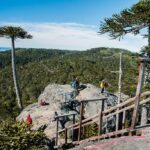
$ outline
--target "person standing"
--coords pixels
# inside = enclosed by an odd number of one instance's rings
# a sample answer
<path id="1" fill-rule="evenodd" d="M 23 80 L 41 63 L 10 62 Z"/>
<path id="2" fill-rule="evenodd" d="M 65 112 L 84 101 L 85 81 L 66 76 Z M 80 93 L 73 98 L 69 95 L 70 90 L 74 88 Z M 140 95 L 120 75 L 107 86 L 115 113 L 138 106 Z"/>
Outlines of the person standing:
<path id="1" fill-rule="evenodd" d="M 75 89 L 77 90 L 79 87 L 79 82 L 77 78 L 78 77 L 73 76 L 71 83 L 71 86 Z"/>
<path id="2" fill-rule="evenodd" d="M 31 114 L 29 114 L 26 119 L 25 122 L 28 124 L 32 124 L 32 119 L 30 115 Z"/>
<path id="3" fill-rule="evenodd" d="M 103 95 L 104 92 L 105 84 L 103 79 L 100 83 L 101 92 Z"/>

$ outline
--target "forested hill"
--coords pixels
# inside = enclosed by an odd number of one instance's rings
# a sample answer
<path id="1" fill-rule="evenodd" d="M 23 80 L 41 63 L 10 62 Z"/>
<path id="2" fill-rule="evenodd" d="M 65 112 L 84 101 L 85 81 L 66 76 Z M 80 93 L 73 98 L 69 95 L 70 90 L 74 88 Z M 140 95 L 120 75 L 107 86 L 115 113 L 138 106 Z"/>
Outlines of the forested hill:
<path id="1" fill-rule="evenodd" d="M 69 84 L 73 75 L 77 76 L 80 82 L 85 83 L 90 83 L 99 86 L 99 81 L 103 79 L 107 79 L 109 83 L 109 91 L 113 92 L 117 91 L 118 87 L 118 74 L 110 71 L 118 71 L 119 65 L 119 53 L 123 52 L 122 64 L 123 68 L 123 82 L 122 84 L 124 93 L 129 95 L 135 92 L 137 81 L 138 70 L 137 65 L 137 61 L 138 55 L 125 50 L 118 49 L 102 48 L 97 48 L 84 51 L 67 51 L 63 50 L 33 49 L 16 49 L 16 57 L 17 69 L 23 102 L 24 106 L 36 101 L 39 95 L 49 83 L 58 83 L 62 84 L 67 83 Z M 0 116 L 13 115 L 16 109 L 15 95 L 12 77 L 11 62 L 11 51 L 6 51 L 4 52 L 0 52 L 0 104 Z"/>
<path id="2" fill-rule="evenodd" d="M 55 56 L 68 54 L 70 53 L 74 53 L 74 51 L 70 51 L 60 50 L 53 49 L 49 50 L 45 49 L 22 49 L 24 48 L 20 49 L 18 49 L 20 48 L 16 49 L 16 64 L 24 65 L 30 62 L 41 61 L 41 60 L 50 59 L 50 58 Z M 0 52 L 0 68 L 3 68 L 8 65 L 11 64 L 11 52 L 9 51 L 2 51 L 4 52 Z"/>

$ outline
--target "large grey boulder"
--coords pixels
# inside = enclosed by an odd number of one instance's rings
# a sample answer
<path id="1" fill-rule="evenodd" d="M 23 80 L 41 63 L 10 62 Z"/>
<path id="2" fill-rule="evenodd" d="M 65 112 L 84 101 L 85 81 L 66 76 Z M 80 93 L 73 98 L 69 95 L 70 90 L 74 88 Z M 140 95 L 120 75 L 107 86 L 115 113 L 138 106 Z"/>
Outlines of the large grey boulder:
<path id="1" fill-rule="evenodd" d="M 105 98 L 105 96 L 101 94 L 100 90 L 101 92 L 100 88 L 95 87 L 95 86 L 90 84 L 86 84 L 86 88 L 83 90 L 81 90 L 79 94 L 76 98 L 77 99 L 80 101 L 85 100 L 92 100 L 96 99 Z M 84 117 L 87 118 L 92 116 L 98 113 L 99 111 L 100 113 L 102 101 L 94 101 L 92 102 L 85 102 L 84 107 Z"/>
<path id="2" fill-rule="evenodd" d="M 49 84 L 44 90 L 41 94 L 38 99 L 38 102 L 27 106 L 20 114 L 17 118 L 18 121 L 22 121 L 26 119 L 26 118 L 29 113 L 33 121 L 33 129 L 37 129 L 42 126 L 44 126 L 46 125 L 47 127 L 45 131 L 45 132 L 50 138 L 54 136 L 55 136 L 56 126 L 56 121 L 52 121 L 54 120 L 53 115 L 54 117 L 54 112 L 58 111 L 58 114 L 61 114 L 60 105 L 61 102 L 64 102 L 64 94 L 67 93 L 74 91 L 74 89 L 69 85 L 63 85 L 53 84 Z M 42 106 L 40 106 L 40 102 L 41 100 L 45 101 L 48 105 Z"/>
<path id="3" fill-rule="evenodd" d="M 21 121 L 26 119 L 25 118 L 29 113 L 33 120 L 33 129 L 37 129 L 42 126 L 46 126 L 45 132 L 49 138 L 56 136 L 55 135 L 56 127 L 56 121 L 52 121 L 54 120 L 54 112 L 58 111 L 58 114 L 62 114 L 65 113 L 60 110 L 61 104 L 63 102 L 65 102 L 65 94 L 67 93 L 71 93 L 75 90 L 69 85 L 63 85 L 53 84 L 49 84 L 44 90 L 41 94 L 38 99 L 38 102 L 30 105 L 25 108 L 17 118 L 17 120 Z M 93 99 L 104 98 L 105 96 L 100 94 L 100 89 L 90 84 L 85 84 L 86 88 L 80 91 L 78 95 L 74 98 L 78 100 L 78 101 L 85 100 Z M 85 118 L 92 116 L 96 114 L 100 111 L 101 107 L 101 101 L 97 101 L 93 102 L 85 103 L 84 117 L 87 117 Z M 39 105 L 41 100 L 42 100 L 49 104 L 43 106 Z M 78 121 L 79 117 L 79 113 L 76 118 Z M 71 116 L 70 119 L 70 123 L 68 123 L 68 126 L 71 122 L 72 124 Z M 67 113 L 71 113 L 76 111 L 71 111 Z"/>
<path id="4" fill-rule="evenodd" d="M 45 89 L 41 95 L 39 96 L 38 101 L 43 100 L 49 103 L 49 105 L 53 107 L 57 111 L 58 107 L 58 103 L 59 105 L 60 103 L 65 101 L 65 93 L 70 93 L 74 91 L 74 89 L 69 85 L 65 85 L 53 84 L 49 84 Z"/>

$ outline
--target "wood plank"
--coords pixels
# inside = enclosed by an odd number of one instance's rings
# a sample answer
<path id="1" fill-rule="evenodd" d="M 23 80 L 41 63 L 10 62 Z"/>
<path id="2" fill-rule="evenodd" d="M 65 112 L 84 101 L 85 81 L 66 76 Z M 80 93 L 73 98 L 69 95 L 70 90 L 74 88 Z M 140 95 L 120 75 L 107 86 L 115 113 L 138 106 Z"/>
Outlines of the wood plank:
<path id="1" fill-rule="evenodd" d="M 98 114 L 95 115 L 86 119 L 82 120 L 82 124 L 93 120 L 94 119 L 98 117 Z M 66 128 L 70 129 L 79 125 L 79 123 L 75 123 L 75 124 L 69 126 Z M 64 129 L 63 129 L 59 131 L 59 133 L 64 131 Z"/>
<path id="2" fill-rule="evenodd" d="M 122 124 L 122 129 L 126 128 L 125 127 L 126 114 L 126 111 L 123 111 L 123 115 Z"/>
<path id="3" fill-rule="evenodd" d="M 72 141 L 74 141 L 74 126 L 72 129 Z M 75 115 L 73 115 L 73 126 L 75 123 Z"/>
<path id="4" fill-rule="evenodd" d="M 58 119 L 56 119 L 56 137 L 55 146 L 59 145 L 58 144 Z"/>
<path id="5" fill-rule="evenodd" d="M 101 126 L 102 122 L 101 119 L 102 121 L 102 112 L 99 113 L 98 126 L 98 136 L 102 135 L 101 134 L 101 128 L 102 124 Z"/>
<path id="6" fill-rule="evenodd" d="M 107 118 L 117 114 L 118 113 L 124 112 L 123 114 L 124 114 L 124 117 L 123 117 L 123 123 L 125 123 L 125 113 L 127 110 L 134 108 L 134 104 L 130 106 L 127 107 L 121 110 L 119 110 L 118 112 L 114 112 L 114 113 L 112 113 L 105 116 L 104 116 L 104 119 L 108 118 Z M 98 116 L 97 115 L 93 117 L 93 118 L 95 118 L 94 120 L 92 120 L 89 122 L 85 124 L 82 124 L 82 126 L 85 126 L 98 121 Z M 140 102 L 140 105 L 144 104 L 144 103 L 146 103 L 150 101 L 150 98 L 149 99 L 147 99 Z M 74 128 L 77 129 L 78 127 Z M 148 93 L 147 93 L 148 94 Z M 91 117 L 92 118 L 92 117 Z M 99 123 L 98 124 L 99 124 Z"/>
<path id="7" fill-rule="evenodd" d="M 104 116 L 104 120 L 105 119 L 112 116 L 116 115 L 118 113 L 129 110 L 129 109 L 133 109 L 134 108 L 134 104 L 132 105 L 127 107 L 120 110 L 116 112 L 112 113 L 109 114 Z M 140 102 L 140 105 L 144 104 L 150 101 L 150 98 L 147 99 Z"/>
<path id="8" fill-rule="evenodd" d="M 78 114 L 76 113 L 71 113 L 69 114 L 65 114 L 56 116 L 55 118 L 59 118 L 67 116 L 76 115 Z"/>
<path id="9" fill-rule="evenodd" d="M 137 88 L 136 92 L 136 96 L 134 109 L 132 117 L 131 128 L 132 129 L 134 129 L 136 124 L 137 119 L 137 115 L 139 106 L 140 96 L 143 82 L 144 76 L 144 72 L 145 64 L 144 63 L 140 63 L 139 70 L 139 76 Z"/>
<path id="10" fill-rule="evenodd" d="M 65 144 L 67 144 L 67 128 L 65 128 Z"/>
<path id="11" fill-rule="evenodd" d="M 134 104 L 132 105 L 122 109 L 117 112 L 111 113 L 107 115 L 104 116 L 104 120 L 105 119 L 112 116 L 116 115 L 118 113 L 129 110 L 130 109 L 134 108 Z M 83 126 L 85 122 L 88 122 L 86 121 L 91 121 L 91 124 L 92 123 L 98 121 L 98 117 L 100 115 L 97 114 L 89 118 L 83 120 L 82 122 Z M 79 128 L 77 126 L 80 124 L 78 123 L 75 124 L 68 127 L 66 128 L 70 129 L 74 127 L 76 127 L 73 129 L 75 129 Z M 147 99 L 140 102 L 140 105 L 144 104 L 150 101 L 150 98 Z M 59 133 L 64 132 L 64 129 L 63 129 L 59 131 L 57 132 Z M 84 125 L 88 125 L 90 124 L 90 122 L 86 123 L 88 124 L 86 124 Z M 146 93 L 148 94 L 143 96 L 146 96 L 150 94 L 148 93 Z M 93 119 L 97 118 L 96 120 Z M 90 120 L 92 119 L 95 121 Z"/>
<path id="12" fill-rule="evenodd" d="M 119 111 L 118 113 L 119 110 L 117 108 L 116 117 L 116 132 L 118 130 L 119 126 Z"/>
<path id="13" fill-rule="evenodd" d="M 97 99 L 90 99 L 82 100 L 82 102 L 88 102 L 101 101 L 109 99 L 107 98 L 101 98 Z"/>
<path id="14" fill-rule="evenodd" d="M 82 124 L 82 127 L 84 127 L 93 123 L 98 123 L 98 118 L 95 119 L 90 122 L 88 122 L 84 124 Z M 73 129 L 78 129 L 80 127 L 78 126 Z"/>
<path id="15" fill-rule="evenodd" d="M 116 109 L 124 106 L 136 100 L 134 99 L 137 97 L 132 97 L 134 98 L 131 98 L 121 103 L 120 104 L 110 108 L 111 109 L 107 109 L 107 110 L 103 112 L 104 115 L 111 112 L 112 111 L 116 110 Z M 148 91 L 143 93 L 139 96 L 142 98 L 142 97 L 150 95 L 150 91 Z"/>
<path id="16" fill-rule="evenodd" d="M 79 142 L 81 138 L 81 136 L 82 125 L 83 111 L 83 102 L 81 102 L 80 109 L 80 116 L 79 127 L 78 140 Z"/>
<path id="17" fill-rule="evenodd" d="M 104 99 L 102 102 L 101 108 L 101 112 L 99 114 L 99 118 L 98 131 L 98 135 L 99 137 L 102 133 L 102 128 L 103 120 L 103 116 L 102 112 L 104 111 Z"/>
<path id="18" fill-rule="evenodd" d="M 134 101 L 135 99 L 135 97 L 134 97 L 132 98 L 131 98 L 126 101 L 119 104 L 115 106 L 110 108 L 111 109 L 107 109 L 107 110 L 103 112 L 104 115 L 111 112 L 115 110 L 128 104 Z"/>

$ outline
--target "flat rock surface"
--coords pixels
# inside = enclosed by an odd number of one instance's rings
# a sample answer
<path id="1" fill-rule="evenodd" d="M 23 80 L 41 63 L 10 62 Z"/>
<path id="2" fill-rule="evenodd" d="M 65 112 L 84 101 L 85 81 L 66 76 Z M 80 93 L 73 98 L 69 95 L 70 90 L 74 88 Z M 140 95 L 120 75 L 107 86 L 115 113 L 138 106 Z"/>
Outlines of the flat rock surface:
<path id="1" fill-rule="evenodd" d="M 74 89 L 69 85 L 63 85 L 53 84 L 49 84 L 44 90 L 41 94 L 38 99 L 38 102 L 27 106 L 21 113 L 17 118 L 17 120 L 21 121 L 25 120 L 29 113 L 33 121 L 33 129 L 37 129 L 42 126 L 46 125 L 47 126 L 45 130 L 46 135 L 51 138 L 55 136 L 56 126 L 56 121 L 51 121 L 53 120 L 54 112 L 56 111 L 59 113 L 57 114 L 62 114 L 61 110 L 60 109 L 60 103 L 65 101 L 65 93 L 70 93 L 74 91 Z M 84 99 L 95 99 L 105 97 L 102 95 L 100 95 L 100 89 L 90 84 L 86 84 L 87 88 L 84 89 L 80 91 L 79 95 L 75 98 L 79 100 L 79 101 Z M 85 109 L 85 117 L 87 117 L 91 116 L 95 114 L 100 110 L 101 102 L 92 102 L 94 103 L 90 103 L 86 104 Z M 44 101 L 49 104 L 48 105 L 40 106 L 39 104 L 42 99 Z"/>

